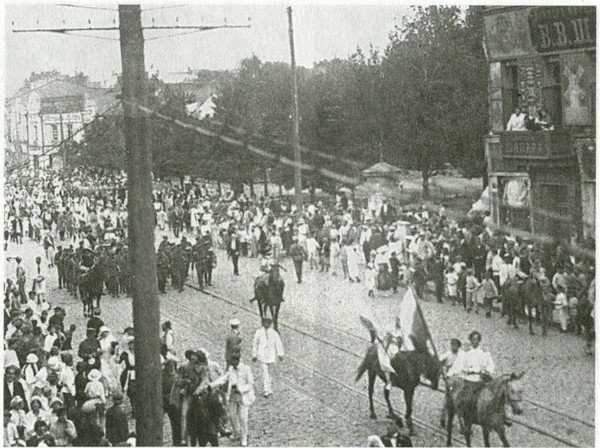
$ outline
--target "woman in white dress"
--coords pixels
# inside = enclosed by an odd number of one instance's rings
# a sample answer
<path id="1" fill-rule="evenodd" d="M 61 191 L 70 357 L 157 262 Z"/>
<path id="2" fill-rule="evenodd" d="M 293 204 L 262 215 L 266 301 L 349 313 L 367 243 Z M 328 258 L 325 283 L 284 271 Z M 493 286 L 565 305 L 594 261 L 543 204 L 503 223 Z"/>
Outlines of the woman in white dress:
<path id="1" fill-rule="evenodd" d="M 103 325 L 99 330 L 99 340 L 101 351 L 100 359 L 101 365 L 101 373 L 106 380 L 108 385 L 109 391 L 113 396 L 116 393 L 122 393 L 121 386 L 119 380 L 119 366 L 117 362 L 118 356 L 118 342 L 114 336 L 110 333 L 110 329 Z"/>

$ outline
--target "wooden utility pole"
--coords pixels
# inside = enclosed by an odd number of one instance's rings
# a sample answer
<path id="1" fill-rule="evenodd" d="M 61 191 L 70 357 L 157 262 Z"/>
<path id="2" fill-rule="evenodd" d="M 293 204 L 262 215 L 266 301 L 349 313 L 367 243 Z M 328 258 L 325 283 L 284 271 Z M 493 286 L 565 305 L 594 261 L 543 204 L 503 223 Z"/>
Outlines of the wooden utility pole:
<path id="1" fill-rule="evenodd" d="M 302 186 L 301 157 L 301 152 L 299 132 L 299 114 L 298 97 L 297 76 L 295 55 L 292 13 L 291 6 L 287 8 L 289 27 L 289 39 L 291 58 L 292 84 L 293 107 L 292 114 L 293 126 L 292 143 L 294 154 L 294 176 L 295 198 L 298 216 L 301 216 L 303 207 Z"/>
<path id="2" fill-rule="evenodd" d="M 122 69 L 122 92 L 124 115 L 125 144 L 127 153 L 128 193 L 128 231 L 130 251 L 131 292 L 133 299 L 133 322 L 136 342 L 135 346 L 136 370 L 136 423 L 137 445 L 142 446 L 163 446 L 163 403 L 160 355 L 160 313 L 158 296 L 154 239 L 154 223 L 152 193 L 152 162 L 146 116 L 137 106 L 146 106 L 146 86 L 147 80 L 144 63 L 144 43 L 140 5 L 119 5 L 119 23 Z"/>

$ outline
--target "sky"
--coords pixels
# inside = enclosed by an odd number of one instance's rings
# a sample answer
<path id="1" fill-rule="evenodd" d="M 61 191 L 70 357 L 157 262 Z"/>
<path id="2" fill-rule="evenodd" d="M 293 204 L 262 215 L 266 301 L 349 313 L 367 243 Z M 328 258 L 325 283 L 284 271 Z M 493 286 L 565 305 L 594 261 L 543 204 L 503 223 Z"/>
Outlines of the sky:
<path id="1" fill-rule="evenodd" d="M 172 3 L 141 4 L 143 26 L 160 25 L 222 25 L 246 25 L 250 23 L 251 27 L 242 29 L 222 29 L 168 37 L 185 31 L 170 30 L 164 31 L 150 30 L 145 32 L 145 58 L 147 70 L 164 72 L 182 72 L 190 69 L 235 69 L 242 59 L 256 54 L 263 61 L 290 61 L 286 3 L 252 4 L 215 4 L 191 5 L 180 7 Z M 51 33 L 13 33 L 12 29 L 103 26 L 118 26 L 117 3 L 73 3 L 84 7 L 69 7 L 56 4 L 19 4 L 6 5 L 4 14 L 5 32 L 5 93 L 8 97 L 19 88 L 31 72 L 56 69 L 69 75 L 79 71 L 90 76 L 91 81 L 102 81 L 121 71 L 120 50 L 117 31 L 89 32 L 66 35 Z M 347 57 L 359 47 L 367 50 L 371 44 L 380 50 L 384 49 L 394 28 L 409 11 L 408 5 L 380 4 L 344 4 L 313 5 L 292 3 L 297 65 L 309 67 L 321 60 Z M 109 9 L 89 9 L 89 7 Z"/>

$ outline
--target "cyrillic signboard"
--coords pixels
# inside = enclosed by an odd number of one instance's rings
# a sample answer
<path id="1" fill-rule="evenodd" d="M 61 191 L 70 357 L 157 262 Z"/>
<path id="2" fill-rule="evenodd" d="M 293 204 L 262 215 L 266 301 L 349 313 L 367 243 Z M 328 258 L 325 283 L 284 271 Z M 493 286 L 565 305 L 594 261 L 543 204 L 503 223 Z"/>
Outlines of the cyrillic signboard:
<path id="1" fill-rule="evenodd" d="M 534 8 L 530 11 L 529 20 L 532 43 L 538 52 L 542 53 L 595 46 L 596 42 L 596 7 L 559 6 L 555 7 Z"/>

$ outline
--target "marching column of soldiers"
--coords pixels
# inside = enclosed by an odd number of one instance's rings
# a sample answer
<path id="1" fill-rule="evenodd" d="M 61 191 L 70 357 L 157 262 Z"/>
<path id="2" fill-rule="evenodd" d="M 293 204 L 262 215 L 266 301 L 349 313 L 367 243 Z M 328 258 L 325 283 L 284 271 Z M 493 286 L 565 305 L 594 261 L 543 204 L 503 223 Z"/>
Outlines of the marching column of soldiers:
<path id="1" fill-rule="evenodd" d="M 81 241 L 77 250 L 72 245 L 66 248 L 58 245 L 53 264 L 57 265 L 59 289 L 65 289 L 77 299 L 81 299 L 79 287 L 82 277 L 93 267 L 99 268 L 108 292 L 114 297 L 118 297 L 121 292 L 129 296 L 130 286 L 130 278 L 128 258 L 128 245 L 116 241 L 103 246 L 98 246 L 95 251 Z"/>
<path id="2" fill-rule="evenodd" d="M 177 244 L 168 241 L 168 237 L 164 236 L 162 241 L 159 246 L 157 254 L 157 268 L 158 286 L 160 294 L 165 294 L 167 281 L 170 275 L 173 287 L 182 293 L 184 284 L 187 281 L 190 270 L 196 273 L 199 288 L 212 285 L 212 272 L 216 265 L 217 260 L 212 247 L 212 242 L 209 235 L 197 236 L 196 244 L 192 246 L 185 236 L 181 237 L 181 242 Z"/>

